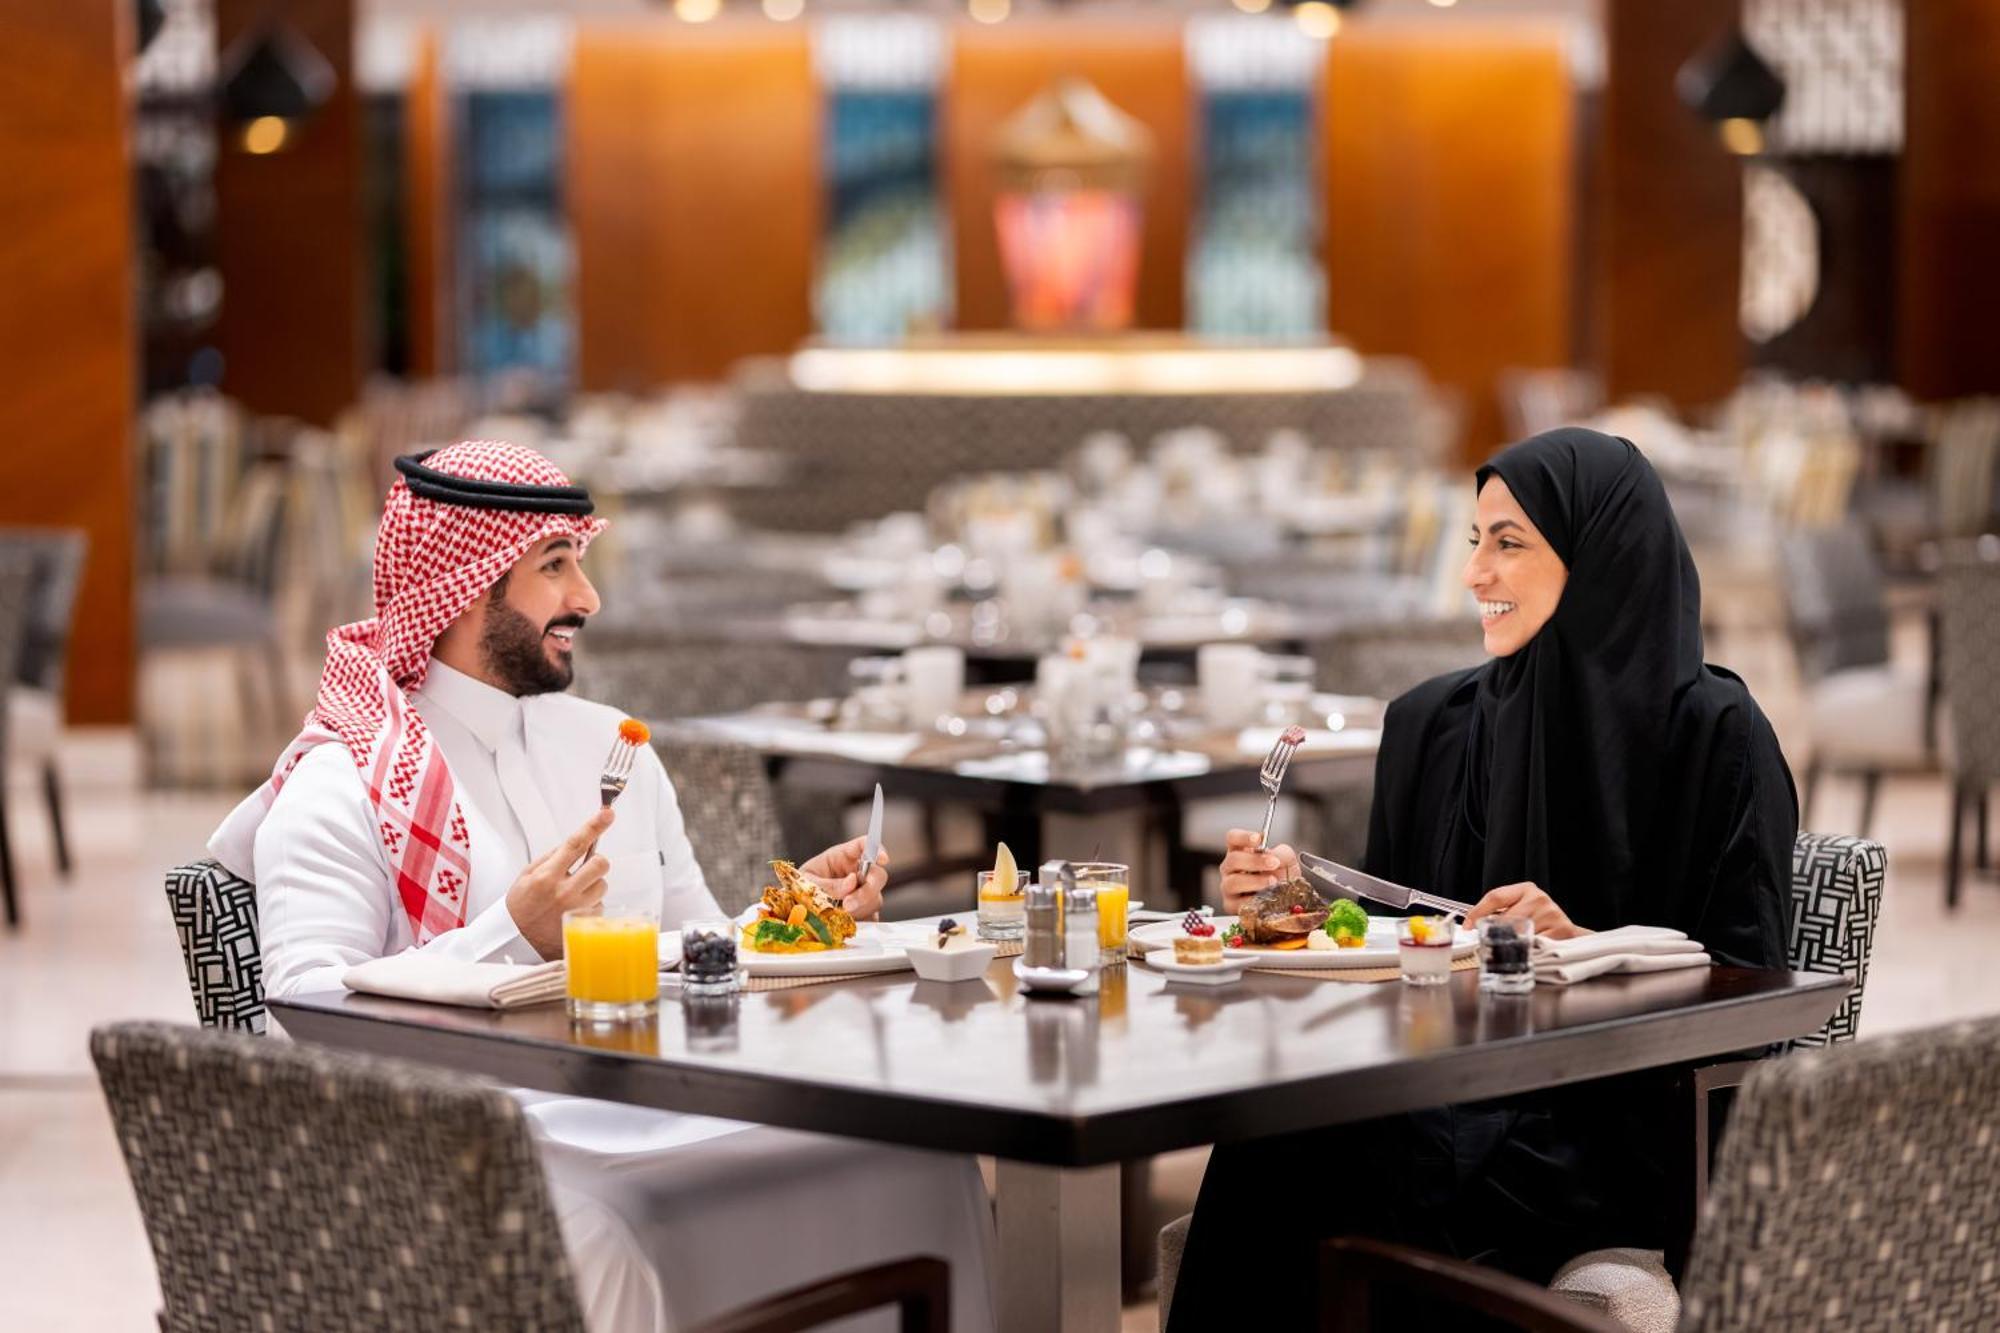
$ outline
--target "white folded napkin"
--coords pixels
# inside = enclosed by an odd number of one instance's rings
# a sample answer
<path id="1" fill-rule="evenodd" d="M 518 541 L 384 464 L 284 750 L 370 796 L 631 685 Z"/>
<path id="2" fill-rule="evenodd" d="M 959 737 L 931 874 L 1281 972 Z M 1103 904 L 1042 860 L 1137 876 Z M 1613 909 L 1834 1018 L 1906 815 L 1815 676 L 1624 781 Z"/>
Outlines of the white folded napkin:
<path id="1" fill-rule="evenodd" d="M 1604 954 L 1577 962 L 1544 964 L 1538 960 L 1535 970 L 1537 983 L 1564 985 L 1611 973 L 1640 973 L 1709 966 L 1711 960 L 1706 951 L 1647 954 L 1623 953 Z"/>
<path id="2" fill-rule="evenodd" d="M 1559 940 L 1537 935 L 1533 943 L 1533 960 L 1537 981 L 1563 985 L 1610 973 L 1637 973 L 1707 965 L 1711 962 L 1702 945 L 1680 931 L 1663 927 L 1635 925 Z"/>
<path id="3" fill-rule="evenodd" d="M 1537 966 L 1545 962 L 1570 963 L 1609 954 L 1630 954 L 1649 955 L 1699 952 L 1704 947 L 1680 931 L 1663 927 L 1634 925 L 1557 940 L 1537 934 L 1533 942 L 1533 952 Z"/>
<path id="4" fill-rule="evenodd" d="M 403 953 L 352 966 L 344 974 L 344 984 L 350 990 L 428 1002 L 483 1008 L 508 1009 L 560 999 L 565 993 L 565 974 L 562 960 L 526 965 L 456 961 Z"/>

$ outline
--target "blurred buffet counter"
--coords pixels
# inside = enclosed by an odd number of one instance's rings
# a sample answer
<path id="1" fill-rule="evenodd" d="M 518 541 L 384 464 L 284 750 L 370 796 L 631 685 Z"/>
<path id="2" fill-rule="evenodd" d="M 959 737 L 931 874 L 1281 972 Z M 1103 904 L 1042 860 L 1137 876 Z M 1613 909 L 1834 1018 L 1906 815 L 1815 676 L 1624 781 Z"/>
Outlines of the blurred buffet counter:
<path id="1" fill-rule="evenodd" d="M 1110 433 L 1138 443 L 1192 427 L 1211 432 L 1237 452 L 1257 451 L 1278 432 L 1295 432 L 1332 449 L 1377 452 L 1425 462 L 1439 447 L 1428 380 L 1412 362 L 1360 356 L 1343 344 L 1264 345 L 1213 343 L 1176 335 L 1132 335 L 1074 340 L 983 335 L 920 341 L 893 348 L 805 347 L 787 358 L 760 358 L 742 364 L 735 378 L 737 446 L 790 462 L 790 485 L 769 497 L 776 511 L 762 518 L 777 526 L 835 530 L 854 517 L 922 507 L 936 486 L 968 472 L 1058 467 L 1089 436 Z"/>

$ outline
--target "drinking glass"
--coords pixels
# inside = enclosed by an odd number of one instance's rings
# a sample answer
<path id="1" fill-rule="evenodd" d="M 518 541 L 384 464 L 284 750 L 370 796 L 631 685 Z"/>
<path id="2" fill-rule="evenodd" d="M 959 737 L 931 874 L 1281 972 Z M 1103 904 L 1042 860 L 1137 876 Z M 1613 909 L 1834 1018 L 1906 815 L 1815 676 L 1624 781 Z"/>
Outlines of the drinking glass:
<path id="1" fill-rule="evenodd" d="M 1097 862 L 1074 862 L 1077 884 L 1088 886 L 1095 890 L 1098 910 L 1099 960 L 1102 966 L 1126 962 L 1127 936 L 1127 913 L 1129 905 L 1129 867 L 1121 863 Z"/>
<path id="2" fill-rule="evenodd" d="M 1524 916 L 1492 916 L 1481 920 L 1477 927 L 1481 990 L 1498 994 L 1524 994 L 1533 990 L 1534 972 L 1532 953 L 1534 930 L 1532 918 Z"/>
<path id="3" fill-rule="evenodd" d="M 598 1023 L 625 1022 L 647 1018 L 656 1010 L 658 995 L 658 918 L 655 912 L 621 910 L 608 913 L 600 904 L 563 913 L 564 954 L 569 1012 L 573 1018 Z"/>
<path id="4" fill-rule="evenodd" d="M 682 927 L 682 971 L 684 996 L 717 996 L 735 993 L 740 985 L 739 929 L 734 919 L 722 918 L 689 920 Z"/>
<path id="5" fill-rule="evenodd" d="M 1022 939 L 1025 928 L 1025 884 L 1017 871 L 1011 893 L 1005 891 L 1007 886 L 996 883 L 995 871 L 989 869 L 979 871 L 976 876 L 978 937 L 983 940 L 999 941 Z"/>
<path id="6" fill-rule="evenodd" d="M 1451 917 L 1414 916 L 1400 920 L 1397 928 L 1398 952 L 1403 982 L 1417 986 L 1441 986 L 1448 980 L 1452 965 L 1455 924 Z"/>

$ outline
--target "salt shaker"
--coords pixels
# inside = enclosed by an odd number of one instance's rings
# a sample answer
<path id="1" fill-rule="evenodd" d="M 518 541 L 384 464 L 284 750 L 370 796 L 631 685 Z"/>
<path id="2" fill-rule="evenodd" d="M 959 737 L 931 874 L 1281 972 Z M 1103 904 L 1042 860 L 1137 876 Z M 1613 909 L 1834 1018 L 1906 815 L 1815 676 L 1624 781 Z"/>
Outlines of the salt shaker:
<path id="1" fill-rule="evenodd" d="M 1024 890 L 1024 929 L 1022 965 L 1033 968 L 1060 968 L 1063 964 L 1064 952 L 1061 928 L 1060 891 L 1055 882 L 1028 883 Z"/>
<path id="2" fill-rule="evenodd" d="M 1098 904 L 1095 885 L 1077 885 L 1071 880 L 1065 885 L 1063 913 L 1064 964 L 1068 970 L 1088 972 L 1090 979 L 1074 988 L 1078 993 L 1092 993 L 1097 989 L 1101 950 L 1098 927 Z"/>

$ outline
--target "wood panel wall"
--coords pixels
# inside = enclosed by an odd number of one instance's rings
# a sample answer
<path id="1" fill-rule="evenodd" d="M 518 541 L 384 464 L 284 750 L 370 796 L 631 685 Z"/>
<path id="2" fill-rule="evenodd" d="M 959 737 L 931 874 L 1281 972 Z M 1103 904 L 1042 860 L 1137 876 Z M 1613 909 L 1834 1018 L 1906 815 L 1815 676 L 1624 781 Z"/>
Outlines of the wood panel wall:
<path id="1" fill-rule="evenodd" d="M 1147 125 L 1155 137 L 1156 163 L 1146 191 L 1144 238 L 1135 317 L 1139 327 L 1177 329 L 1184 323 L 1184 266 L 1189 233 L 1192 103 L 1180 24 L 1067 15 L 1057 20 L 1015 20 L 995 27 L 962 22 L 954 30 L 951 62 L 942 90 L 941 137 L 956 275 L 955 326 L 976 331 L 1010 326 L 1006 287 L 993 220 L 994 181 L 989 164 L 989 142 L 998 125 L 1059 77 L 1072 74 L 1088 80 L 1117 107 Z"/>
<path id="2" fill-rule="evenodd" d="M 699 27 L 670 23 L 591 24 L 577 30 L 567 112 L 567 201 L 575 243 L 579 381 L 586 390 L 640 390 L 675 381 L 721 378 L 740 357 L 788 352 L 812 332 L 811 283 L 821 215 L 819 102 L 805 25 L 724 20 Z"/>
<path id="3" fill-rule="evenodd" d="M 0 46 L 7 50 L 8 71 L 0 85 L 0 282 L 0 506 L 0 524 L 73 525 L 89 533 L 90 549 L 69 663 L 68 718 L 76 723 L 130 723 L 134 707 L 134 420 L 138 348 L 133 295 L 135 265 L 127 136 L 128 109 L 121 76 L 129 50 L 128 7 L 55 0 L 12 0 L 0 13 Z"/>
<path id="4" fill-rule="evenodd" d="M 1366 353 L 1415 356 L 1437 380 L 1462 392 L 1466 408 L 1465 448 L 1479 458 L 1501 441 L 1494 379 L 1506 367 L 1567 365 L 1571 354 L 1575 155 L 1574 95 L 1561 28 L 1535 23 L 1376 23 L 1352 21 L 1330 46 L 1322 106 L 1329 327 Z"/>
<path id="5" fill-rule="evenodd" d="M 1905 6 L 1906 139 L 1900 170 L 1898 368 L 1902 386 L 1924 399 L 2000 392 L 2000 359 L 1993 342 L 1994 315 L 2000 310 L 2000 94 L 2000 7 L 1987 0 L 1925 0 Z"/>
<path id="6" fill-rule="evenodd" d="M 420 38 L 406 95 L 403 166 L 406 207 L 403 230 L 408 298 L 410 373 L 414 378 L 448 374 L 455 368 L 452 220 L 452 164 L 448 93 L 443 79 L 439 38 L 434 31 L 426 31 Z"/>
<path id="7" fill-rule="evenodd" d="M 1686 409 L 1724 398 L 1740 379 L 1746 352 L 1738 324 L 1742 215 L 1740 162 L 1723 148 L 1713 128 L 1680 102 L 1673 83 L 1682 63 L 1737 22 L 1738 0 L 1607 0 L 1604 11 L 1607 80 L 1599 104 L 1596 216 L 1593 220 L 1593 356 L 1613 396 L 1662 393 Z"/>
<path id="8" fill-rule="evenodd" d="M 217 246 L 225 290 L 216 343 L 225 357 L 222 390 L 258 413 L 288 416 L 326 426 L 358 398 L 367 360 L 361 108 L 353 80 L 354 0 L 295 0 L 275 10 L 263 0 L 216 0 L 218 42 L 223 51 L 275 11 L 305 36 L 332 65 L 338 78 L 334 93 L 282 152 L 255 157 L 224 142 L 216 164 Z"/>

